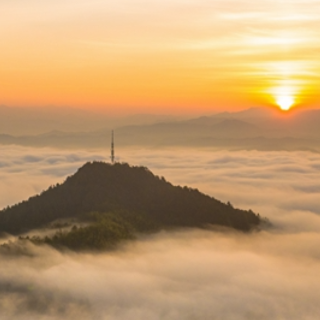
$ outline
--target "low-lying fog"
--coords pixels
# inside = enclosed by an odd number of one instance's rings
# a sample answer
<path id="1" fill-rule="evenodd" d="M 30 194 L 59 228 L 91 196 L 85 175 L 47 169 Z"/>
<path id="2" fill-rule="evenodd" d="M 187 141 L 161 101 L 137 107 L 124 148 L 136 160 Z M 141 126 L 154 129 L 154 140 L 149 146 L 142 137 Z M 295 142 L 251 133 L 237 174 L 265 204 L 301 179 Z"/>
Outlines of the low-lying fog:
<path id="1" fill-rule="evenodd" d="M 223 201 L 229 201 L 235 206 L 255 211 L 269 218 L 274 225 L 273 229 L 251 234 L 196 230 L 187 230 L 170 233 L 165 232 L 123 245 L 116 251 L 97 254 L 60 253 L 50 248 L 30 246 L 24 255 L 0 253 L 0 319 L 70 319 L 183 320 L 211 320 L 288 319 L 292 320 L 318 319 L 320 312 L 318 300 L 320 292 L 320 200 L 320 154 L 305 152 L 267 152 L 245 151 L 234 152 L 186 149 L 146 150 L 123 149 L 118 151 L 122 161 L 146 166 L 157 175 L 163 176 L 172 183 L 194 187 Z M 2 158 L 0 162 L 0 207 L 15 203 L 45 189 L 50 185 L 61 182 L 87 160 L 105 160 L 110 152 L 99 150 L 95 153 L 82 151 L 71 152 L 49 149 L 36 149 L 13 147 L 0 147 Z"/>

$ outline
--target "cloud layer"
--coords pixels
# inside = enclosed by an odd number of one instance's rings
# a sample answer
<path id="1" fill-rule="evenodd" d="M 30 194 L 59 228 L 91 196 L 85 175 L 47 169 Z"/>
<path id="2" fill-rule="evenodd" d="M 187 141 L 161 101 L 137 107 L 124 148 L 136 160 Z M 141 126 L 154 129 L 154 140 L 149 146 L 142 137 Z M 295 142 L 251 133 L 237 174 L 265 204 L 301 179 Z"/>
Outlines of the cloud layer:
<path id="1" fill-rule="evenodd" d="M 320 183 L 320 155 L 306 152 L 277 152 L 189 150 L 135 150 L 125 149 L 119 151 L 120 160 L 147 166 L 155 173 L 176 184 L 192 186 L 219 199 L 232 202 L 235 206 L 251 209 L 270 218 L 274 225 L 272 229 L 252 234 L 215 231 L 191 230 L 164 232 L 129 243 L 125 243 L 115 251 L 99 254 L 60 253 L 52 249 L 22 244 L 12 251 L 0 250 L 0 319 L 89 319 L 136 320 L 146 318 L 154 320 L 232 319 L 236 320 L 265 319 L 316 319 L 320 311 L 318 302 L 320 259 L 318 244 L 320 240 Z M 71 174 L 85 161 L 104 159 L 105 151 L 89 152 L 71 152 L 48 149 L 37 149 L 2 147 L 3 158 L 0 170 L 1 206 L 13 203 L 42 190 L 51 184 L 63 181 L 66 175 Z"/>
<path id="2" fill-rule="evenodd" d="M 249 235 L 190 230 L 186 232 L 164 233 L 127 245 L 115 252 L 97 255 L 85 254 L 62 254 L 47 248 L 29 248 L 27 252 L 30 256 L 11 257 L 1 253 L 1 278 L 0 306 L 3 319 L 58 319 L 62 317 L 69 319 L 119 319 L 137 320 L 142 318 L 175 320 L 182 319 L 300 319 L 315 319 L 315 315 L 319 314 L 318 295 L 320 284 L 318 275 L 320 267 L 318 249 L 315 243 L 319 243 L 319 234 L 272 235 L 265 233 Z"/>

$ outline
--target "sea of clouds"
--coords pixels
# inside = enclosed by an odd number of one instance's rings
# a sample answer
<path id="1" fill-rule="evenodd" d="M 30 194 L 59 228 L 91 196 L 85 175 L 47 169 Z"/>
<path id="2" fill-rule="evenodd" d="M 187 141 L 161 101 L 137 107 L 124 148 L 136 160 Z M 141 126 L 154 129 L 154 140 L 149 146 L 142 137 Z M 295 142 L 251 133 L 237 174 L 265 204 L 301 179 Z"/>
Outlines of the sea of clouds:
<path id="1" fill-rule="evenodd" d="M 318 319 L 320 312 L 318 300 L 320 292 L 320 154 L 306 152 L 287 152 L 223 151 L 185 149 L 123 149 L 118 152 L 121 156 L 120 161 L 146 166 L 157 175 L 163 176 L 173 184 L 188 185 L 225 202 L 230 201 L 234 206 L 252 210 L 268 217 L 273 224 L 272 229 L 246 234 L 228 231 L 181 230 L 174 232 L 163 232 L 128 243 L 124 243 L 115 251 L 98 254 L 82 253 L 62 253 L 50 248 L 30 246 L 16 249 L 19 253 L 0 251 L 0 318 L 5 320 L 10 319 L 60 319 L 135 320 L 140 319 L 163 320 L 213 320 L 288 319 L 292 320 L 309 319 Z M 108 159 L 108 152 L 101 150 L 94 152 L 13 147 L 0 147 L 0 207 L 11 205 L 64 180 L 66 176 L 73 173 L 87 161 Z"/>

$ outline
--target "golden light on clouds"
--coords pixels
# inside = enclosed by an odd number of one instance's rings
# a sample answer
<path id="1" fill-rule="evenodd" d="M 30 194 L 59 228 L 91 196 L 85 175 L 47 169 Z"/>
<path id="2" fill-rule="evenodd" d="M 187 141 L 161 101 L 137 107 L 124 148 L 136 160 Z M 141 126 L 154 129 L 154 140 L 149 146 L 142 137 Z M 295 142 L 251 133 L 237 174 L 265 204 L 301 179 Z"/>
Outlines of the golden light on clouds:
<path id="1" fill-rule="evenodd" d="M 102 108 L 123 112 L 157 112 L 207 112 L 224 109 L 233 110 L 256 106 L 277 105 L 280 98 L 287 100 L 291 97 L 294 103 L 308 107 L 310 101 L 316 102 L 319 98 L 319 84 L 320 62 L 318 57 L 320 32 L 320 3 L 312 0 L 279 1 L 275 0 L 220 0 L 216 1 L 200 0 L 183 1 L 179 0 L 153 0 L 83 1 L 67 0 L 63 1 L 19 0 L 13 1 L 0 1 L 0 10 L 3 14 L 0 24 L 0 104 L 15 105 L 66 105 L 90 108 Z"/>

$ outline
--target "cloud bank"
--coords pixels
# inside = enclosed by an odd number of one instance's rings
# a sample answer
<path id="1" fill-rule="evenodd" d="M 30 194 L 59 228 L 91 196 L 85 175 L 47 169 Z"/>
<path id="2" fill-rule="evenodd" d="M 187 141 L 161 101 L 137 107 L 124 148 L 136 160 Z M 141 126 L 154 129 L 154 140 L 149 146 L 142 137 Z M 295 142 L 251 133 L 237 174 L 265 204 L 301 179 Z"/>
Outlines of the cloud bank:
<path id="1" fill-rule="evenodd" d="M 92 319 L 133 320 L 146 318 L 151 320 L 212 319 L 248 320 L 253 319 L 317 319 L 320 309 L 318 304 L 320 259 L 318 244 L 320 240 L 320 183 L 320 155 L 306 152 L 268 152 L 242 151 L 236 152 L 186 149 L 146 150 L 120 149 L 121 161 L 147 166 L 155 173 L 176 184 L 192 186 L 223 201 L 229 201 L 234 205 L 245 209 L 249 208 L 269 218 L 275 224 L 272 229 L 252 234 L 216 231 L 188 230 L 161 233 L 124 244 L 115 251 L 98 254 L 60 253 L 50 248 L 21 244 L 12 251 L 0 249 L 0 319 Z M 106 159 L 105 151 L 99 150 L 95 153 L 38 149 L 3 147 L 1 151 L 3 156 L 0 166 L 1 205 L 5 206 L 45 189 L 48 185 L 63 181 L 66 175 L 71 174 L 85 161 Z"/>
<path id="2" fill-rule="evenodd" d="M 0 308 L 3 319 L 58 319 L 62 317 L 69 319 L 119 319 L 137 320 L 142 318 L 175 320 L 182 319 L 312 319 L 319 313 L 318 296 L 320 285 L 319 275 L 320 259 L 316 243 L 319 243 L 319 234 L 272 235 L 265 233 L 249 235 L 190 230 L 186 232 L 164 233 L 126 245 L 115 252 L 97 255 L 85 254 L 62 254 L 47 248 L 28 248 L 29 256 L 11 257 L 5 254 L 0 255 L 2 262 L 0 267 L 1 275 Z"/>

